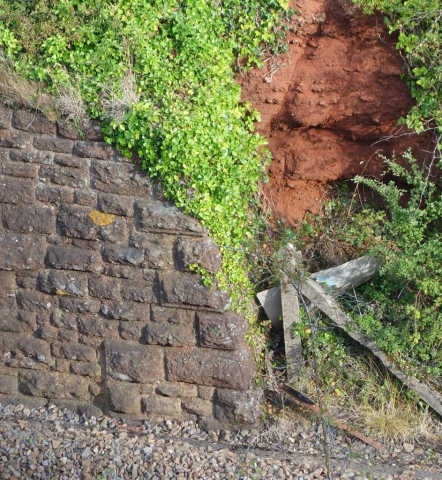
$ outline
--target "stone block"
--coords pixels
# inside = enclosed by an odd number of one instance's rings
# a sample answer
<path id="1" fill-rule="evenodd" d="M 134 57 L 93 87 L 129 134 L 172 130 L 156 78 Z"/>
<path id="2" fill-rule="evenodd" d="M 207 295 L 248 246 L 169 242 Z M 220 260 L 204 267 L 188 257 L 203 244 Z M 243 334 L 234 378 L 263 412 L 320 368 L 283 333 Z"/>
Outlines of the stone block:
<path id="1" fill-rule="evenodd" d="M 21 335 L 17 343 L 17 347 L 24 355 L 28 357 L 32 357 L 43 363 L 48 363 L 51 357 L 51 351 L 49 343 L 41 339 L 36 338 L 30 335 Z"/>
<path id="2" fill-rule="evenodd" d="M 9 296 L 5 297 L 0 297 L 0 309 L 12 309 L 16 308 L 16 304 L 15 297 L 13 296 Z"/>
<path id="3" fill-rule="evenodd" d="M 9 129 L 11 126 L 11 120 L 13 111 L 11 109 L 2 107 L 1 105 L 0 110 L 0 129 Z"/>
<path id="4" fill-rule="evenodd" d="M 134 267 L 130 267 L 121 265 L 108 264 L 104 264 L 103 271 L 104 274 L 110 276 L 118 278 L 122 278 L 133 279 L 141 278 L 141 270 Z"/>
<path id="5" fill-rule="evenodd" d="M 15 282 L 15 273 L 10 271 L 4 271 L 0 270 L 0 298 L 2 298 L 15 295 L 15 291 L 16 287 Z"/>
<path id="6" fill-rule="evenodd" d="M 77 140 L 79 141 L 75 141 L 74 148 L 74 154 L 80 157 L 89 158 L 93 158 L 103 160 L 113 160 L 115 155 L 115 151 L 113 147 L 104 142 L 95 142 L 83 141 Z"/>
<path id="7" fill-rule="evenodd" d="M 140 230 L 145 231 L 152 232 L 185 233 L 189 235 L 203 236 L 206 232 L 204 228 L 195 219 L 184 214 L 170 202 L 161 202 L 155 201 L 137 200 L 135 204 L 135 210 L 136 216 Z"/>
<path id="8" fill-rule="evenodd" d="M 191 274 L 162 271 L 159 275 L 162 299 L 162 303 L 181 304 L 208 308 L 220 311 L 224 311 L 229 307 L 230 299 L 226 291 L 212 290 L 204 285 L 198 275 Z"/>
<path id="9" fill-rule="evenodd" d="M 17 395 L 18 393 L 18 380 L 16 376 L 14 376 L 4 375 L 0 374 L 0 394 L 11 395 Z"/>
<path id="10" fill-rule="evenodd" d="M 34 164 L 31 164 L 15 162 L 3 161 L 0 166 L 0 174 L 14 177 L 29 178 L 36 178 L 38 174 L 38 166 Z"/>
<path id="11" fill-rule="evenodd" d="M 86 335 L 83 334 L 79 335 L 79 343 L 92 347 L 98 351 L 101 347 L 103 342 L 103 338 L 101 337 L 92 336 L 88 334 Z"/>
<path id="12" fill-rule="evenodd" d="M 86 206 L 95 206 L 97 201 L 97 197 L 96 192 L 87 190 L 76 190 L 74 194 L 74 202 L 79 205 Z"/>
<path id="13" fill-rule="evenodd" d="M 140 386 L 142 396 L 143 395 L 155 395 L 155 385 L 153 384 L 141 384 Z"/>
<path id="14" fill-rule="evenodd" d="M 25 270 L 23 271 L 17 271 L 16 274 L 16 281 L 17 285 L 19 288 L 28 289 L 36 289 L 37 287 L 37 279 L 38 271 Z"/>
<path id="15" fill-rule="evenodd" d="M 188 269 L 191 264 L 197 264 L 212 273 L 217 273 L 221 267 L 222 259 L 221 253 L 215 243 L 210 238 L 187 237 L 183 237 L 178 239 L 175 246 L 176 252 L 176 261 L 179 268 L 183 270 Z"/>
<path id="16" fill-rule="evenodd" d="M 73 143 L 71 140 L 65 139 L 49 136 L 42 135 L 34 138 L 33 144 L 36 149 L 59 153 L 72 154 Z"/>
<path id="17" fill-rule="evenodd" d="M 136 342 L 141 342 L 143 337 L 145 336 L 146 322 L 133 322 L 121 321 L 119 328 L 120 337 L 125 340 Z"/>
<path id="18" fill-rule="evenodd" d="M 97 252 L 85 250 L 81 248 L 70 246 L 54 246 L 48 249 L 47 261 L 50 266 L 57 269 L 74 270 L 80 271 L 99 272 L 102 270 L 103 265 L 101 255 Z"/>
<path id="19" fill-rule="evenodd" d="M 161 385 L 156 388 L 156 392 L 160 395 L 168 397 L 191 398 L 197 397 L 197 388 L 195 385 L 191 385 L 183 383 L 173 383 L 171 384 L 165 384 Z"/>
<path id="20" fill-rule="evenodd" d="M 45 133 L 50 135 L 54 135 L 57 133 L 56 129 L 55 124 L 51 122 L 46 118 L 41 115 L 37 115 L 33 113 L 22 110 L 17 110 L 12 116 L 12 126 L 18 130 L 24 130 L 28 132 L 37 133 Z"/>
<path id="21" fill-rule="evenodd" d="M 92 251 L 96 252 L 100 252 L 101 247 L 101 243 L 98 241 L 94 240 L 72 239 L 71 242 L 72 245 L 83 249 Z M 66 241 L 65 238 L 64 241 Z"/>
<path id="22" fill-rule="evenodd" d="M 70 373 L 70 362 L 69 360 L 61 359 L 54 359 L 51 370 L 58 372 Z"/>
<path id="23" fill-rule="evenodd" d="M 31 133 L 26 132 L 22 131 L 4 130 L 0 130 L 0 147 L 10 148 L 15 149 L 25 149 L 31 146 L 33 141 L 33 137 Z"/>
<path id="24" fill-rule="evenodd" d="M 38 205 L 26 206 L 6 206 L 3 211 L 3 220 L 5 228 L 11 231 L 25 233 L 29 233 L 33 232 L 37 233 L 50 235 L 55 233 L 55 211 L 54 207 L 49 207 Z"/>
<path id="25" fill-rule="evenodd" d="M 230 350 L 235 350 L 240 346 L 244 344 L 244 337 L 248 329 L 248 324 L 245 318 L 232 312 L 221 314 L 215 314 L 204 312 L 198 312 L 197 316 L 198 321 L 200 345 L 203 347 L 216 348 Z"/>
<path id="26" fill-rule="evenodd" d="M 134 209 L 134 201 L 133 197 L 103 193 L 99 193 L 97 199 L 98 208 L 103 212 L 117 215 L 121 216 L 132 217 Z"/>
<path id="27" fill-rule="evenodd" d="M 44 152 L 25 150 L 10 150 L 10 159 L 14 161 L 30 163 L 43 165 L 52 164 L 54 154 L 51 152 Z"/>
<path id="28" fill-rule="evenodd" d="M 151 188 L 151 182 L 147 176 L 142 172 L 138 166 L 132 163 L 126 163 L 106 162 L 95 160 L 92 162 L 91 175 L 93 188 L 103 192 L 129 196 L 134 196 L 150 198 Z"/>
<path id="29" fill-rule="evenodd" d="M 13 332 L 33 332 L 36 328 L 36 317 L 35 313 L 27 312 L 17 312 L 16 310 L 4 309 L 2 308 L 0 311 L 0 331 Z"/>
<path id="30" fill-rule="evenodd" d="M 140 383 L 146 383 L 164 380 L 164 367 L 163 350 L 158 347 L 141 345 L 124 341 L 105 341 L 105 348 L 107 375 L 116 380 Z"/>
<path id="31" fill-rule="evenodd" d="M 48 120 L 43 116 L 28 112 L 23 110 L 19 110 L 14 112 L 12 118 L 12 126 L 17 129 L 26 131 L 34 133 L 56 135 L 56 125 Z"/>
<path id="32" fill-rule="evenodd" d="M 78 327 L 77 322 L 77 314 L 69 313 L 65 312 L 61 310 L 56 310 L 52 313 L 50 323 L 54 326 L 61 329 L 77 330 Z"/>
<path id="33" fill-rule="evenodd" d="M 150 317 L 150 310 L 149 305 L 145 305 L 141 303 L 131 302 L 126 301 L 122 302 L 118 302 L 106 301 L 101 306 L 101 312 L 105 317 L 116 320 L 135 321 L 140 321 L 147 322 Z"/>
<path id="34" fill-rule="evenodd" d="M 42 268 L 44 265 L 44 260 L 46 252 L 46 239 L 44 236 L 7 233 L 0 236 L 0 270 L 29 270 Z"/>
<path id="35" fill-rule="evenodd" d="M 215 392 L 215 388 L 214 387 L 210 387 L 198 385 L 200 386 L 197 387 L 198 391 L 198 397 L 202 399 L 208 400 L 212 400 L 213 397 Z"/>
<path id="36" fill-rule="evenodd" d="M 89 276 L 88 285 L 89 283 L 89 292 L 90 296 L 100 298 L 117 300 L 117 299 L 121 298 L 120 293 L 120 284 L 118 278 L 115 278 L 103 275 L 97 275 L 93 274 Z"/>
<path id="37" fill-rule="evenodd" d="M 109 400 L 110 408 L 112 411 L 129 414 L 139 414 L 141 405 L 140 390 L 140 385 L 136 384 L 120 383 L 111 382 L 108 384 Z"/>
<path id="38" fill-rule="evenodd" d="M 41 202 L 62 204 L 69 203 L 73 203 L 74 199 L 74 190 L 68 188 L 60 187 L 56 187 L 43 184 L 38 184 L 35 191 L 35 195 L 37 200 Z"/>
<path id="39" fill-rule="evenodd" d="M 71 168 L 80 169 L 88 174 L 90 164 L 89 160 L 71 155 L 59 154 L 54 155 L 54 164 L 62 166 Z"/>
<path id="40" fill-rule="evenodd" d="M 69 375 L 62 373 L 39 371 L 21 371 L 19 377 L 19 388 L 22 393 L 30 395 L 52 399 L 62 399 L 89 400 L 88 385 L 88 381 L 86 378 L 74 375 Z"/>
<path id="41" fill-rule="evenodd" d="M 40 168 L 39 177 L 42 182 L 50 181 L 52 184 L 76 188 L 84 188 L 89 185 L 88 170 L 85 168 L 75 168 L 62 166 L 53 164 L 55 165 L 42 165 Z"/>
<path id="42" fill-rule="evenodd" d="M 185 411 L 191 414 L 203 417 L 212 416 L 213 410 L 213 404 L 210 400 L 206 400 L 198 398 L 193 398 L 182 401 L 182 406 Z"/>
<path id="43" fill-rule="evenodd" d="M 146 326 L 146 328 L 142 338 L 143 343 L 167 346 L 192 346 L 196 344 L 195 332 L 192 326 L 188 325 L 179 325 L 163 324 L 150 322 Z"/>
<path id="44" fill-rule="evenodd" d="M 136 248 L 130 247 L 123 247 L 110 245 L 106 245 L 103 249 L 103 257 L 105 261 L 114 264 L 118 264 L 132 266 L 138 266 L 142 264 L 144 260 L 144 254 L 142 250 Z"/>
<path id="45" fill-rule="evenodd" d="M 19 372 L 19 370 L 18 369 L 0 365 L 0 374 L 10 376 L 18 376 Z"/>
<path id="46" fill-rule="evenodd" d="M 189 325 L 193 326 L 195 322 L 195 312 L 192 310 L 188 310 L 176 308 L 161 307 L 153 304 L 151 307 L 151 319 L 153 322 L 164 323 L 168 323 L 174 325 Z"/>
<path id="47" fill-rule="evenodd" d="M 32 290 L 18 290 L 16 297 L 17 303 L 20 308 L 27 311 L 34 312 L 49 312 L 57 306 L 57 298 L 51 295 L 44 294 L 44 293 Z"/>
<path id="48" fill-rule="evenodd" d="M 58 224 L 63 235 L 70 237 L 89 240 L 99 239 L 111 242 L 121 242 L 126 240 L 126 219 L 109 214 L 103 214 L 96 210 L 81 206 L 75 205 L 65 205 L 61 207 L 58 217 Z"/>
<path id="49" fill-rule="evenodd" d="M 153 269 L 174 269 L 174 258 L 173 254 L 174 244 L 174 236 L 167 234 L 157 234 L 149 233 L 133 232 L 131 236 L 131 244 L 143 251 L 145 258 L 144 265 Z"/>
<path id="50" fill-rule="evenodd" d="M 64 358 L 70 360 L 83 361 L 93 363 L 97 362 L 97 354 L 95 349 L 91 347 L 85 345 L 79 344 L 69 344 L 51 344 L 52 352 L 52 356 L 59 358 Z"/>
<path id="51" fill-rule="evenodd" d="M 15 333 L 11 333 L 7 332 L 9 333 L 2 333 L 0 336 L 0 352 L 2 352 L 8 354 L 8 352 L 13 352 L 17 351 L 18 347 L 18 343 L 22 335 L 22 334 Z M 5 358 L 3 358 L 4 362 Z"/>
<path id="52" fill-rule="evenodd" d="M 62 136 L 74 140 L 80 140 L 85 138 L 91 141 L 104 141 L 104 135 L 101 131 L 100 127 L 93 125 L 80 129 L 70 123 L 65 121 L 60 121 L 62 122 L 57 122 L 58 129 L 58 133 Z"/>
<path id="53" fill-rule="evenodd" d="M 156 415 L 172 417 L 176 417 L 182 415 L 181 408 L 181 403 L 178 398 L 160 397 L 153 396 L 151 397 L 142 397 L 142 408 L 143 412 L 149 415 Z"/>
<path id="54" fill-rule="evenodd" d="M 80 315 L 78 318 L 78 329 L 80 333 L 84 335 L 102 338 L 119 338 L 119 322 L 116 320 L 106 320 L 100 317 L 94 316 L 88 316 Z"/>
<path id="55" fill-rule="evenodd" d="M 100 311 L 101 303 L 99 300 L 92 298 L 83 298 L 63 297 L 59 297 L 59 303 L 60 309 L 64 310 L 68 312 L 83 314 L 84 313 L 97 313 Z"/>
<path id="56" fill-rule="evenodd" d="M 37 332 L 40 337 L 44 340 L 48 342 L 78 343 L 78 334 L 76 330 L 71 330 L 61 329 L 49 326 L 43 326 L 39 327 Z"/>
<path id="57" fill-rule="evenodd" d="M 0 175 L 0 203 L 8 203 L 20 205 L 21 204 L 29 204 L 34 202 L 35 196 L 35 182 L 32 180 L 23 178 L 11 177 Z"/>
<path id="58" fill-rule="evenodd" d="M 262 393 L 261 389 L 255 388 L 251 388 L 242 392 L 233 390 L 222 390 L 218 389 L 216 393 L 214 413 L 216 419 L 222 422 L 233 422 L 241 424 L 255 424 L 258 420 L 261 413 Z"/>
<path id="59" fill-rule="evenodd" d="M 124 300 L 136 302 L 151 303 L 156 302 L 156 297 L 153 283 L 147 281 L 143 279 L 137 280 L 121 279 L 121 296 Z"/>
<path id="60" fill-rule="evenodd" d="M 187 348 L 189 349 L 166 349 L 165 353 L 166 357 L 166 379 L 171 382 L 177 381 L 181 382 L 239 390 L 244 390 L 250 387 L 256 368 L 248 348 L 243 348 L 235 352 L 229 351 Z"/>
<path id="61" fill-rule="evenodd" d="M 88 282 L 86 274 L 67 270 L 55 270 L 51 269 L 49 270 L 45 270 L 39 274 L 39 286 L 40 290 L 46 293 L 59 295 L 86 296 L 88 292 Z"/>
<path id="62" fill-rule="evenodd" d="M 99 380 L 101 377 L 101 366 L 95 363 L 82 362 L 78 361 L 71 361 L 69 365 L 69 369 L 70 373 L 77 375 L 84 375 Z"/>

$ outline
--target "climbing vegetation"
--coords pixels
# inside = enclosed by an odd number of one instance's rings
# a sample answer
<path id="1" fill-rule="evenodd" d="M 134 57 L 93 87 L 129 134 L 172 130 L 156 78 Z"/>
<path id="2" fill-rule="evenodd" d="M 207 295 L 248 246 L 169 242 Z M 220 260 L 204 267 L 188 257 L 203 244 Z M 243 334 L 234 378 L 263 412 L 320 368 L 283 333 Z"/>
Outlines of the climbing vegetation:
<path id="1" fill-rule="evenodd" d="M 102 124 L 107 140 L 127 155 L 136 152 L 147 175 L 161 183 L 167 197 L 185 212 L 199 219 L 222 249 L 224 260 L 220 281 L 222 287 L 230 287 L 237 300 L 245 298 L 249 287 L 243 244 L 255 238 L 256 222 L 253 211 L 253 203 L 270 154 L 264 149 L 265 139 L 255 133 L 253 123 L 260 117 L 249 104 L 240 102 L 240 86 L 235 84 L 233 67 L 242 69 L 261 62 L 264 51 L 275 52 L 283 48 L 281 18 L 286 15 L 287 1 L 281 0 L 0 0 L 0 50 L 17 71 L 31 79 L 43 82 L 52 94 L 62 96 L 74 91 L 84 104 L 87 113 Z"/>
<path id="2" fill-rule="evenodd" d="M 412 108 L 404 122 L 410 128 L 419 132 L 437 126 L 439 133 L 442 133 L 442 10 L 440 0 L 408 0 L 404 2 L 387 0 L 352 0 L 357 4 L 363 7 L 366 13 L 381 12 L 389 29 L 390 33 L 396 32 L 398 36 L 397 49 L 402 52 L 408 72 L 407 80 L 413 97 L 416 101 L 416 105 Z"/>

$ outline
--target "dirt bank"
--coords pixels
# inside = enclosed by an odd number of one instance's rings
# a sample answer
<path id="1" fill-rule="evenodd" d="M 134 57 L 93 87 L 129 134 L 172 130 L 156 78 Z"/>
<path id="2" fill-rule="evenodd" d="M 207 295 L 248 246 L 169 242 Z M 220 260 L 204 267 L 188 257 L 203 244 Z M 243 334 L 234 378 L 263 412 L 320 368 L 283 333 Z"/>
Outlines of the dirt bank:
<path id="1" fill-rule="evenodd" d="M 395 49 L 395 39 L 389 35 L 381 19 L 364 15 L 348 0 L 299 0 L 291 3 L 301 14 L 294 16 L 290 23 L 289 52 L 280 58 L 268 58 L 264 68 L 251 70 L 242 80 L 243 99 L 251 102 L 261 114 L 261 120 L 256 129 L 268 138 L 274 160 L 269 170 L 270 182 L 263 186 L 264 193 L 279 215 L 285 218 L 288 223 L 294 223 L 309 211 L 316 213 L 326 196 L 328 183 L 341 179 L 348 179 L 362 172 L 366 175 L 378 176 L 382 170 L 382 160 L 378 155 L 400 154 L 410 146 L 419 158 L 428 147 L 429 139 L 424 135 L 402 136 L 381 141 L 383 137 L 404 134 L 407 130 L 397 125 L 398 119 L 406 114 L 414 103 L 402 76 L 404 72 L 402 59 Z"/>

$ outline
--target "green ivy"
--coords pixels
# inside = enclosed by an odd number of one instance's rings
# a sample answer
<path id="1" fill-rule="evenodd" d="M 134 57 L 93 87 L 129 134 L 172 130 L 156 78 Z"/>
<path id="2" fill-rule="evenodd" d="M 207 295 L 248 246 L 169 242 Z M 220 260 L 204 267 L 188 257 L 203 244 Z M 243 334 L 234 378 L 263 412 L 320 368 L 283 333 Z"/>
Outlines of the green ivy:
<path id="1" fill-rule="evenodd" d="M 244 245 L 253 241 L 256 227 L 253 200 L 270 154 L 264 149 L 265 139 L 255 133 L 253 123 L 260 118 L 249 104 L 241 102 L 239 86 L 235 84 L 232 65 L 247 66 L 260 62 L 262 51 L 276 52 L 284 32 L 280 19 L 285 13 L 286 2 L 282 0 L 56 0 L 0 0 L 0 48 L 13 62 L 17 70 L 31 78 L 46 82 L 48 90 L 55 94 L 69 84 L 78 86 L 90 116 L 102 123 L 107 141 L 128 155 L 136 151 L 148 176 L 162 183 L 166 196 L 186 213 L 197 217 L 208 229 L 223 252 L 223 268 L 219 278 L 222 287 L 229 287 L 238 303 L 246 297 L 249 286 Z"/>
<path id="2" fill-rule="evenodd" d="M 412 0 L 402 1 L 380 0 L 352 0 L 357 4 L 363 7 L 366 13 L 371 13 L 379 11 L 385 14 L 385 20 L 390 32 L 398 32 L 397 50 L 402 50 L 408 71 L 407 81 L 416 104 L 411 110 L 405 120 L 406 125 L 410 128 L 419 132 L 425 129 L 435 127 L 435 125 L 442 134 L 442 24 L 441 20 L 442 10 L 440 0 Z"/>

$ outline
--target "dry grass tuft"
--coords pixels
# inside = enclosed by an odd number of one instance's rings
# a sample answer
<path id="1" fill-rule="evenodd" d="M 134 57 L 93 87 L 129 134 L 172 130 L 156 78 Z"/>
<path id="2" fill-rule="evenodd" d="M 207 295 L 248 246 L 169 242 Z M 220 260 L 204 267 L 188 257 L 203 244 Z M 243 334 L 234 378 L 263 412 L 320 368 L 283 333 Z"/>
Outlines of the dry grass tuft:
<path id="1" fill-rule="evenodd" d="M 36 110 L 43 113 L 49 120 L 55 120 L 57 116 L 54 99 L 43 91 L 44 86 L 38 82 L 30 81 L 20 74 L 14 71 L 11 63 L 3 57 L 0 56 L 0 101 L 4 104 L 8 106 L 32 110 Z"/>
<path id="2" fill-rule="evenodd" d="M 102 105 L 105 111 L 104 117 L 111 120 L 121 121 L 124 120 L 126 113 L 131 109 L 132 105 L 139 101 L 139 97 L 137 91 L 135 75 L 133 73 L 131 69 L 129 69 L 122 81 L 118 90 L 110 87 L 106 88 L 103 88 L 104 96 L 105 97 L 102 102 Z"/>
<path id="3" fill-rule="evenodd" d="M 64 122 L 71 122 L 81 128 L 85 128 L 89 126 L 90 122 L 79 88 L 70 83 L 59 88 L 57 97 L 55 101 L 55 105 L 57 109 L 64 118 Z"/>
<path id="4" fill-rule="evenodd" d="M 347 402 L 351 409 L 348 413 L 354 423 L 370 436 L 382 441 L 395 443 L 421 441 L 431 441 L 440 427 L 437 422 L 431 415 L 427 408 L 421 408 L 416 400 L 408 398 L 404 390 L 404 386 L 371 360 L 354 359 L 352 367 L 363 385 L 360 390 L 351 392 L 347 398 Z"/>
<path id="5" fill-rule="evenodd" d="M 381 389 L 378 385 L 373 385 L 367 382 L 366 392 L 368 395 L 362 403 L 356 408 L 365 426 L 366 431 L 384 441 L 391 442 L 412 442 L 416 440 L 431 440 L 436 427 L 435 423 L 427 409 L 420 408 L 415 401 L 406 398 L 403 391 L 403 387 L 397 382 L 386 376 Z"/>

